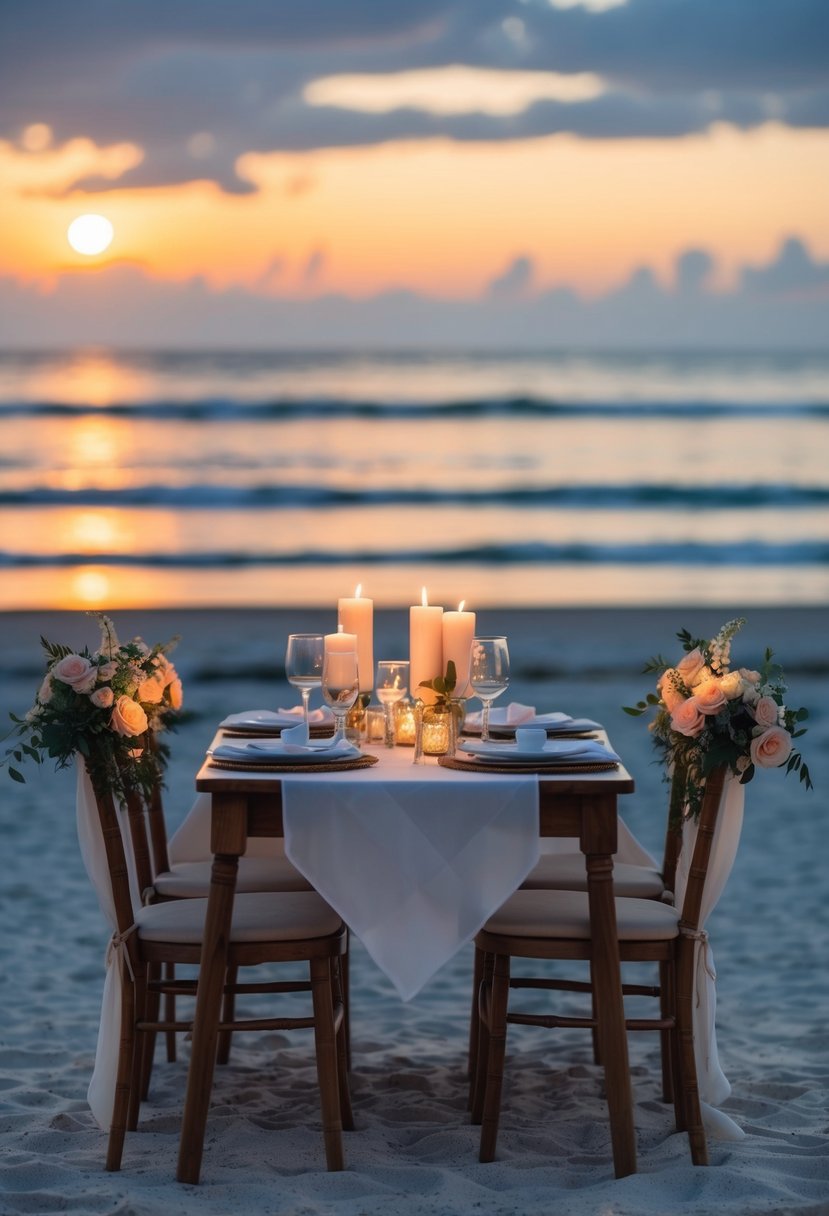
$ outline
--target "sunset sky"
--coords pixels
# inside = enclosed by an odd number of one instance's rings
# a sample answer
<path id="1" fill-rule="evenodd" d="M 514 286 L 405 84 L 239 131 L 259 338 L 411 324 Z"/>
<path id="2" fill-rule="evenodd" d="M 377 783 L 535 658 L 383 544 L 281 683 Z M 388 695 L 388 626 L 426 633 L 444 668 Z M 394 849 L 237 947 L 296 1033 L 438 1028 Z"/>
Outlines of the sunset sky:
<path id="1" fill-rule="evenodd" d="M 5 344 L 33 345 L 44 328 L 60 341 L 155 337 L 151 314 L 191 305 L 171 333 L 189 341 L 195 321 L 234 336 L 296 304 L 290 340 L 301 342 L 384 301 L 384 339 L 411 321 L 412 300 L 449 310 L 465 340 L 506 309 L 543 318 L 564 299 L 601 335 L 603 301 L 692 296 L 729 303 L 717 324 L 740 338 L 759 297 L 765 310 L 796 306 L 792 332 L 813 339 L 826 319 L 829 287 L 829 10 L 822 0 L 411 0 L 394 4 L 249 0 L 112 5 L 101 0 L 9 0 L 0 11 L 0 217 L 7 238 L 0 249 L 0 308 Z M 115 237 L 101 254 L 75 253 L 66 239 L 70 221 L 90 211 L 111 221 Z"/>

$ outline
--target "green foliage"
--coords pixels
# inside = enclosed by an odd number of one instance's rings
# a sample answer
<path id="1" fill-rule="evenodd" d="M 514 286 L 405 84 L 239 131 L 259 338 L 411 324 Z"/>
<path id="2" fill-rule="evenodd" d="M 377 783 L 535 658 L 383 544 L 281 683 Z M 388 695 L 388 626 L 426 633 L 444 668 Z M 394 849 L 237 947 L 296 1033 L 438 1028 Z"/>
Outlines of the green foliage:
<path id="1" fill-rule="evenodd" d="M 438 702 L 446 702 L 451 700 L 457 683 L 457 673 L 454 661 L 448 660 L 445 675 L 435 677 L 430 680 L 420 681 L 418 687 L 430 689 L 436 693 Z"/>

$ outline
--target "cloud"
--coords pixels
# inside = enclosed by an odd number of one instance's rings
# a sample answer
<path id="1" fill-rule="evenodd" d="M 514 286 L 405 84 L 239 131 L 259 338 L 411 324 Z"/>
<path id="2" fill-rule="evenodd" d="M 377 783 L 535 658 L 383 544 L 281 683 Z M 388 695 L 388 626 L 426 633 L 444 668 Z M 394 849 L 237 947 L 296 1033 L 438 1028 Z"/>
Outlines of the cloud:
<path id="1" fill-rule="evenodd" d="M 534 271 L 534 264 L 532 259 L 525 255 L 518 255 L 502 273 L 491 280 L 487 289 L 490 296 L 498 298 L 516 298 L 527 293 L 530 287 Z"/>
<path id="2" fill-rule="evenodd" d="M 149 186 L 209 178 L 230 193 L 254 189 L 235 168 L 243 153 L 370 144 L 388 140 L 443 137 L 459 141 L 528 139 L 565 131 L 584 138 L 670 137 L 705 130 L 716 120 L 748 129 L 773 117 L 794 126 L 829 126 L 829 5 L 820 0 L 635 0 L 611 8 L 594 5 L 555 7 L 546 0 L 360 0 L 306 0 L 302 5 L 260 0 L 144 0 L 139 4 L 112 4 L 110 0 L 6 0 L 0 7 L 0 135 L 17 141 L 36 124 L 50 127 L 58 144 L 82 134 L 100 145 L 130 142 L 145 150 L 142 162 L 123 175 L 122 184 Z M 464 110 L 411 94 L 412 79 L 438 79 L 457 64 L 474 80 L 495 72 L 491 103 L 468 94 Z M 359 79 L 386 95 L 381 112 L 367 113 L 329 82 Z M 600 82 L 604 92 L 588 89 L 562 100 L 560 90 L 586 80 Z M 514 89 L 546 78 L 548 97 L 530 90 L 519 105 Z M 85 189 L 112 189 L 112 182 L 87 176 L 78 180 Z M 496 99 L 511 92 L 512 113 L 491 113 Z M 307 98 L 324 97 L 328 81 L 328 105 L 309 104 Z"/>
<path id="3" fill-rule="evenodd" d="M 64 274 L 50 294 L 8 278 L 0 280 L 0 328 L 9 347 L 42 348 L 45 333 L 55 348 L 97 344 L 131 348 L 236 346 L 246 349 L 376 348 L 493 349 L 751 349 L 823 349 L 829 326 L 829 292 L 758 291 L 756 277 L 726 293 L 705 290 L 700 277 L 709 256 L 702 250 L 685 250 L 677 259 L 685 268 L 685 289 L 660 286 L 649 267 L 640 267 L 620 287 L 597 299 L 583 300 L 566 287 L 531 295 L 490 294 L 473 300 L 440 300 L 408 291 L 384 292 L 362 300 L 334 294 L 309 294 L 304 286 L 292 294 L 271 280 L 255 290 L 236 288 L 216 292 L 200 277 L 184 283 L 155 280 L 139 268 L 115 265 L 94 274 Z M 797 282 L 803 282 L 803 262 L 792 253 L 792 238 L 768 266 L 751 272 L 779 284 L 785 267 L 800 266 Z M 824 284 L 829 278 L 829 266 L 814 261 L 806 250 L 806 264 L 813 283 L 816 267 Z"/>
<path id="4" fill-rule="evenodd" d="M 789 237 L 783 244 L 775 260 L 765 267 L 744 267 L 741 274 L 741 283 L 747 292 L 775 294 L 784 293 L 794 293 L 829 287 L 829 261 L 821 262 L 814 259 L 802 241 L 796 237 Z"/>

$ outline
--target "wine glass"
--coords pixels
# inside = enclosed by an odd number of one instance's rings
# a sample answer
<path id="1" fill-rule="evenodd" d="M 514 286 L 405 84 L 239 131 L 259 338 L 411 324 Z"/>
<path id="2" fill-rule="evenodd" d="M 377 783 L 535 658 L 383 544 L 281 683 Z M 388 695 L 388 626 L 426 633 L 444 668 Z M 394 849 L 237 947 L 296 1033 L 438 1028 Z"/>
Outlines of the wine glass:
<path id="1" fill-rule="evenodd" d="M 306 737 L 309 737 L 309 702 L 311 689 L 321 685 L 324 655 L 324 639 L 322 635 L 306 634 L 291 634 L 288 638 L 285 662 L 285 669 L 288 683 L 299 689 L 302 697 L 304 722 L 306 730 Z"/>
<path id="2" fill-rule="evenodd" d="M 481 737 L 484 742 L 489 742 L 489 718 L 491 703 L 509 686 L 509 655 L 506 637 L 502 636 L 474 637 L 471 651 L 470 682 L 475 694 L 482 702 L 482 726 Z"/>
<path id="3" fill-rule="evenodd" d="M 376 694 L 384 709 L 385 721 L 384 743 L 386 747 L 394 747 L 393 706 L 404 697 L 407 691 L 409 675 L 409 661 L 378 661 L 375 689 Z"/>
<path id="4" fill-rule="evenodd" d="M 336 730 L 331 744 L 335 745 L 346 738 L 345 729 L 345 720 L 348 712 L 353 706 L 359 694 L 359 682 L 358 659 L 356 652 L 330 651 L 325 653 L 322 673 L 322 694 L 325 701 L 331 708 L 335 716 Z"/>

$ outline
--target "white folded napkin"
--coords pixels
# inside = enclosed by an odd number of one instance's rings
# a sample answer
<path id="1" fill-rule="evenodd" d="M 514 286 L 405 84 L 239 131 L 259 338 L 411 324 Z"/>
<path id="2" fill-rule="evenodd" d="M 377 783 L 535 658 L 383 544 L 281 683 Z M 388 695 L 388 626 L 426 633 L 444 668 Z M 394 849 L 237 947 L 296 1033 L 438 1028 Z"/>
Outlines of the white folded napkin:
<path id="1" fill-rule="evenodd" d="M 523 705 L 514 701 L 505 706 L 491 708 L 489 718 L 490 726 L 510 726 L 527 724 L 535 718 L 536 714 L 535 707 Z M 482 711 L 466 714 L 465 727 L 480 728 L 482 721 Z"/>
<path id="2" fill-rule="evenodd" d="M 276 711 L 270 710 L 249 710 L 229 715 L 220 722 L 220 727 L 256 729 L 278 728 L 294 725 L 303 718 L 302 705 L 286 709 L 282 707 Z M 327 706 L 309 712 L 309 724 L 319 726 L 334 724 L 334 715 Z"/>
<path id="3" fill-rule="evenodd" d="M 361 755 L 360 749 L 345 739 L 333 743 L 329 740 L 310 740 L 306 743 L 289 742 L 278 740 L 249 740 L 234 742 L 223 742 L 215 747 L 211 754 L 213 758 L 248 762 L 252 764 L 296 760 L 312 760 L 321 761 L 352 758 Z"/>
<path id="4" fill-rule="evenodd" d="M 466 741 L 459 744 L 459 749 L 479 758 L 494 762 L 516 762 L 523 763 L 537 761 L 545 765 L 597 762 L 619 762 L 620 758 L 613 750 L 601 742 L 593 740 L 571 740 L 547 739 L 542 748 L 523 748 L 517 743 L 492 741 L 488 742 Z"/>

